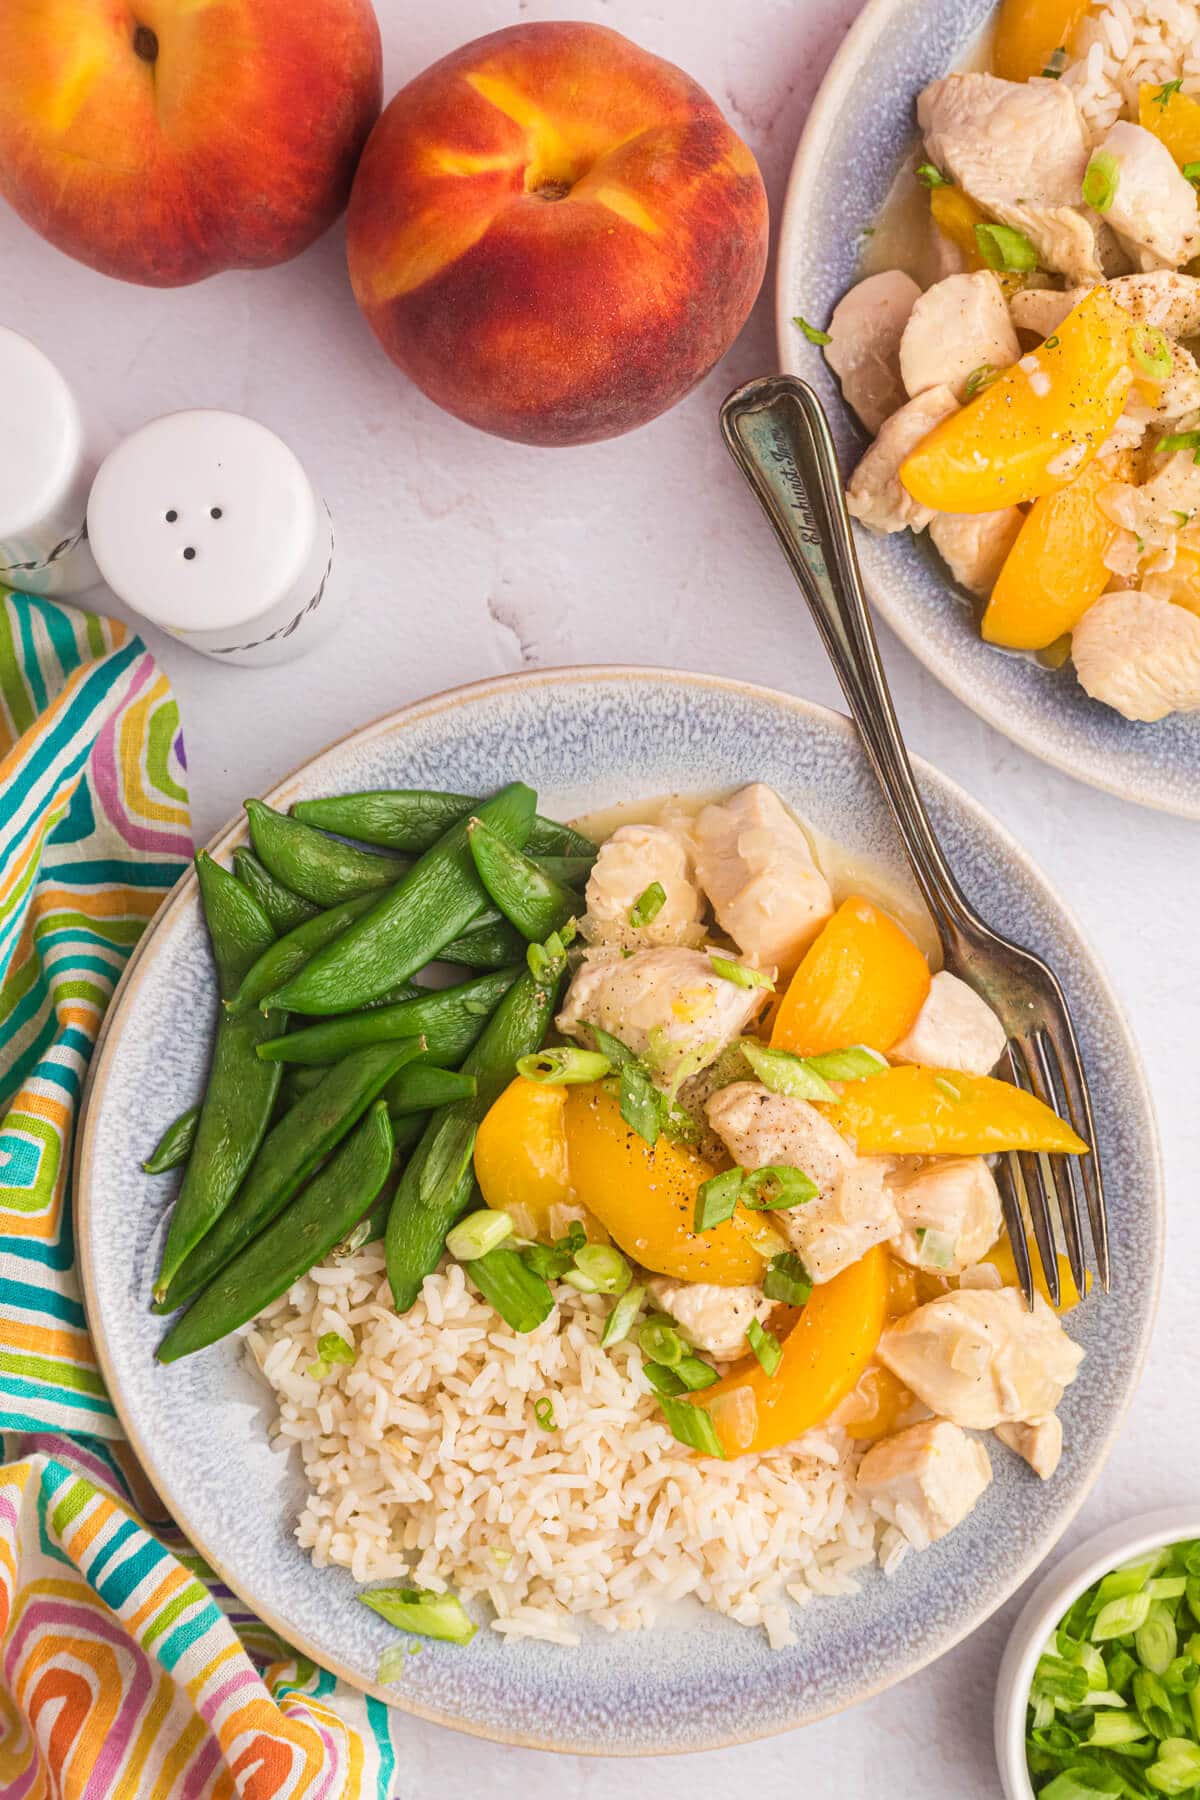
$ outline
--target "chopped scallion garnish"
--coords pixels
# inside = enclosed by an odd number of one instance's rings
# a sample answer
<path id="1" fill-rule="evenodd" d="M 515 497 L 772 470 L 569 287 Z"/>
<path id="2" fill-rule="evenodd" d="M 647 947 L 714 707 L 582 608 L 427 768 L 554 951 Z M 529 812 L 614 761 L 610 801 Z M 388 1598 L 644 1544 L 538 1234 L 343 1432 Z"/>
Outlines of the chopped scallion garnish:
<path id="1" fill-rule="evenodd" d="M 582 1222 L 573 1220 L 566 1234 L 549 1246 L 540 1244 L 528 1245 L 521 1253 L 522 1259 L 530 1270 L 547 1281 L 561 1278 L 574 1265 L 577 1252 L 588 1242 Z"/>
<path id="2" fill-rule="evenodd" d="M 1134 360 L 1142 371 L 1156 382 L 1165 381 L 1172 373 L 1173 361 L 1170 346 L 1165 333 L 1159 328 L 1143 324 L 1135 324 L 1130 337 L 1131 348 Z"/>
<path id="3" fill-rule="evenodd" d="M 609 1348 L 625 1340 L 631 1331 L 646 1296 L 645 1285 L 634 1285 L 629 1287 L 617 1301 L 610 1312 L 600 1339 L 601 1348 Z"/>
<path id="4" fill-rule="evenodd" d="M 534 1414 L 537 1425 L 543 1431 L 549 1433 L 557 1431 L 559 1427 L 555 1416 L 553 1402 L 549 1396 L 543 1394 L 534 1404 Z"/>
<path id="5" fill-rule="evenodd" d="M 712 1419 L 705 1409 L 687 1401 L 662 1395 L 659 1401 L 666 1424 L 674 1437 L 686 1446 L 709 1455 L 724 1458 L 724 1451 Z"/>
<path id="6" fill-rule="evenodd" d="M 358 1599 L 396 1628 L 415 1635 L 463 1645 L 470 1642 L 478 1629 L 456 1595 L 416 1589 L 376 1588 L 359 1594 Z"/>
<path id="7" fill-rule="evenodd" d="M 753 1171 L 746 1171 L 739 1202 L 750 1210 L 769 1211 L 789 1209 L 807 1203 L 817 1196 L 818 1188 L 811 1178 L 802 1171 L 785 1165 L 769 1165 Z"/>
<path id="8" fill-rule="evenodd" d="M 658 916 L 666 902 L 667 896 L 663 885 L 656 880 L 643 891 L 629 912 L 629 924 L 637 930 L 650 923 Z"/>
<path id="9" fill-rule="evenodd" d="M 752 1319 L 747 1329 L 747 1336 L 752 1352 L 769 1378 L 774 1376 L 782 1359 L 783 1351 L 779 1340 L 756 1319 Z"/>
<path id="10" fill-rule="evenodd" d="M 743 1171 L 737 1167 L 722 1172 L 702 1182 L 697 1190 L 694 1213 L 693 1228 L 696 1233 L 704 1233 L 733 1216 L 743 1184 Z"/>
<path id="11" fill-rule="evenodd" d="M 958 1239 L 950 1233 L 929 1228 L 921 1228 L 915 1233 L 920 1261 L 924 1266 L 942 1269 L 950 1268 L 955 1259 Z"/>
<path id="12" fill-rule="evenodd" d="M 917 178 L 925 188 L 931 189 L 948 186 L 954 186 L 953 180 L 934 164 L 927 161 L 918 165 L 916 169 Z"/>
<path id="13" fill-rule="evenodd" d="M 628 1290 L 632 1281 L 632 1269 L 625 1257 L 613 1245 L 585 1244 L 575 1255 L 575 1270 L 566 1272 L 563 1279 L 572 1286 L 572 1274 L 582 1277 L 586 1285 L 580 1291 L 601 1293 L 620 1296 Z"/>
<path id="14" fill-rule="evenodd" d="M 1160 439 L 1155 447 L 1156 453 L 1167 454 L 1179 451 L 1195 451 L 1194 460 L 1200 465 L 1200 430 L 1194 429 L 1178 433 L 1169 434 Z"/>
<path id="15" fill-rule="evenodd" d="M 714 952 L 710 952 L 710 960 L 714 973 L 719 977 L 745 989 L 764 989 L 772 994 L 775 990 L 771 978 L 762 971 L 722 956 Z"/>
<path id="16" fill-rule="evenodd" d="M 645 1356 L 655 1363 L 673 1367 L 679 1363 L 687 1353 L 688 1347 L 685 1340 L 675 1328 L 659 1316 L 644 1322 L 639 1330 L 638 1343 Z"/>
<path id="17" fill-rule="evenodd" d="M 763 1282 L 763 1291 L 766 1298 L 793 1306 L 803 1306 L 811 1296 L 812 1280 L 801 1258 L 793 1252 L 782 1252 L 771 1258 Z"/>
<path id="18" fill-rule="evenodd" d="M 864 1079 L 878 1074 L 888 1067 L 887 1060 L 879 1053 L 865 1046 L 854 1046 L 822 1053 L 806 1058 L 808 1069 L 828 1081 L 850 1081 Z"/>
<path id="19" fill-rule="evenodd" d="M 1051 52 L 1046 64 L 1041 72 L 1042 78 L 1055 80 L 1060 79 L 1066 65 L 1067 57 L 1067 51 L 1065 46 L 1059 45 Z"/>
<path id="20" fill-rule="evenodd" d="M 599 1052 L 585 1050 L 575 1046 L 560 1046 L 521 1056 L 516 1063 L 516 1072 L 525 1079 L 540 1084 L 576 1084 L 596 1082 L 603 1079 L 610 1073 L 612 1065 L 607 1057 Z"/>
<path id="21" fill-rule="evenodd" d="M 1026 234 L 1004 225 L 981 222 L 975 225 L 974 234 L 979 252 L 987 266 L 995 271 L 1027 271 L 1037 268 L 1037 250 Z"/>
<path id="22" fill-rule="evenodd" d="M 1200 184 L 1200 161 L 1193 161 L 1184 164 L 1182 170 L 1184 177 L 1194 184 Z"/>
<path id="23" fill-rule="evenodd" d="M 1176 78 L 1164 83 L 1157 94 L 1153 96 L 1153 102 L 1165 110 L 1172 96 L 1180 92 L 1182 87 L 1182 78 Z"/>
<path id="24" fill-rule="evenodd" d="M 714 1385 L 718 1379 L 716 1369 L 695 1354 L 690 1353 L 681 1358 L 671 1372 L 687 1391 L 700 1391 Z"/>
<path id="25" fill-rule="evenodd" d="M 499 1247 L 512 1233 L 512 1221 L 508 1212 L 483 1208 L 469 1214 L 452 1227 L 446 1238 L 446 1248 L 456 1261 L 467 1262 L 483 1256 Z"/>
<path id="26" fill-rule="evenodd" d="M 984 363 L 970 371 L 964 382 L 964 401 L 969 402 L 979 393 L 999 379 L 1000 371 L 991 363 Z"/>
<path id="27" fill-rule="evenodd" d="M 752 1039 L 742 1039 L 740 1047 L 745 1059 L 761 1083 L 773 1092 L 799 1099 L 833 1101 L 837 1096 L 826 1079 L 812 1067 L 811 1059 L 804 1059 L 791 1052 L 766 1046 Z"/>
<path id="28" fill-rule="evenodd" d="M 1101 214 L 1109 210 L 1115 198 L 1120 180 L 1121 171 L 1119 161 L 1112 153 L 1101 151 L 1092 156 L 1087 166 L 1082 182 L 1082 195 L 1084 202 Z"/>
<path id="29" fill-rule="evenodd" d="M 799 314 L 793 317 L 793 324 L 799 328 L 810 343 L 820 346 L 832 341 L 830 334 L 811 324 Z"/>
<path id="30" fill-rule="evenodd" d="M 939 1075 L 934 1077 L 934 1084 L 945 1097 L 954 1102 L 959 1102 L 962 1098 L 962 1090 L 946 1077 Z"/>
<path id="31" fill-rule="evenodd" d="M 554 1308 L 554 1297 L 546 1281 L 531 1269 L 517 1252 L 504 1246 L 471 1260 L 467 1266 L 470 1274 L 488 1301 L 512 1329 L 521 1334 L 530 1333 L 547 1318 Z"/>
<path id="32" fill-rule="evenodd" d="M 334 1367 L 353 1365 L 357 1358 L 357 1351 L 339 1332 L 328 1332 L 317 1339 L 318 1359 L 308 1366 L 307 1374 L 315 1380 L 324 1380 Z"/>

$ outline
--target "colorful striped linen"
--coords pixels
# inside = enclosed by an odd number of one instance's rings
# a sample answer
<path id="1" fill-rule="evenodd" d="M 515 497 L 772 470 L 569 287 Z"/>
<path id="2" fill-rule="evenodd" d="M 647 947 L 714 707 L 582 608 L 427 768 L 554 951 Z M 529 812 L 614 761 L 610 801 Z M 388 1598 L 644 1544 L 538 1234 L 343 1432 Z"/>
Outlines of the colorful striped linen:
<path id="1" fill-rule="evenodd" d="M 130 1454 L 96 1364 L 76 1277 L 70 1205 L 70 1150 L 84 1076 L 104 1011 L 134 943 L 191 856 L 185 761 L 176 700 L 143 644 L 119 622 L 0 588 L 0 1647 L 0 1795 L 15 1800 L 71 1795 L 93 1800 L 386 1800 L 395 1793 L 397 1713 L 346 1689 L 287 1647 L 238 1603 L 177 1532 Z"/>

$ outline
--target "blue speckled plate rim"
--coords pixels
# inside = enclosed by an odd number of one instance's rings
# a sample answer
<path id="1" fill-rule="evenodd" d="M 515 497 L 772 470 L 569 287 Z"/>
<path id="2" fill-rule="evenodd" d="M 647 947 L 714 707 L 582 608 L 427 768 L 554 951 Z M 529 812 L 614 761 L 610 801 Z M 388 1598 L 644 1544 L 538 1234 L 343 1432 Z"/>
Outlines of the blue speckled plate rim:
<path id="1" fill-rule="evenodd" d="M 869 598 L 907 649 L 966 707 L 1032 755 L 1076 779 L 1125 801 L 1187 819 L 1200 820 L 1200 766 L 1174 777 L 1167 742 L 1159 736 L 1160 757 L 1146 735 L 1164 726 L 1130 726 L 1113 713 L 1113 732 L 1124 730 L 1118 762 L 1081 739 L 1067 710 L 1059 705 L 1061 690 L 1048 675 L 1043 687 L 1048 706 L 1042 718 L 1032 717 L 1023 695 L 1003 689 L 1000 669 L 979 660 L 940 658 L 929 640 L 927 624 L 901 601 L 895 603 L 883 572 L 874 570 L 870 556 L 859 554 Z M 913 31 L 921 31 L 920 11 L 908 0 L 867 0 L 833 57 L 805 123 L 785 191 L 775 272 L 776 341 L 780 369 L 813 382 L 841 407 L 840 394 L 819 352 L 800 341 L 792 321 L 813 196 L 823 191 L 830 142 L 846 116 L 862 109 L 868 89 L 863 77 L 879 37 L 901 12 L 912 14 Z M 995 11 L 994 0 L 957 0 L 942 9 L 945 34 L 964 50 Z M 988 647 L 992 665 L 1009 659 Z M 1200 740 L 1200 718 L 1185 727 Z M 947 599 L 953 600 L 955 590 L 946 582 Z M 1164 727 L 1178 726 L 1181 714 Z M 906 535 L 906 549 L 917 548 Z M 952 57 L 940 72 L 950 72 Z"/>
<path id="2" fill-rule="evenodd" d="M 699 1753 L 772 1736 L 824 1719 L 892 1687 L 940 1658 L 982 1625 L 1047 1558 L 1084 1503 L 1108 1457 L 1134 1395 L 1157 1315 L 1164 1252 L 1165 1208 L 1161 1151 L 1156 1115 L 1139 1052 L 1118 999 L 1074 914 L 1052 891 L 1022 846 L 962 787 L 921 758 L 912 759 L 923 787 L 939 788 L 971 818 L 1002 840 L 1009 856 L 1049 893 L 1064 923 L 1077 936 L 1130 1067 L 1152 1157 L 1145 1194 L 1156 1252 L 1149 1294 L 1123 1402 L 1114 1412 L 1077 1489 L 1035 1550 L 1018 1558 L 972 1618 L 951 1628 L 932 1648 L 916 1647 L 910 1659 L 846 1700 L 798 1708 L 796 1715 L 760 1729 L 656 1746 L 553 1740 L 474 1721 L 427 1704 L 415 1696 L 371 1682 L 307 1640 L 283 1616 L 232 1576 L 220 1551 L 191 1526 L 188 1507 L 125 1410 L 118 1373 L 99 1334 L 93 1337 L 98 1366 L 129 1444 L 176 1523 L 221 1581 L 285 1641 L 355 1688 L 416 1717 L 487 1740 L 562 1753 L 601 1756 Z M 650 682 L 721 691 L 789 710 L 799 719 L 811 719 L 844 733 L 849 751 L 858 745 L 850 719 L 816 703 L 755 684 L 712 675 L 634 665 L 576 665 L 491 678 L 443 691 L 384 715 L 334 741 L 286 774 L 264 797 L 270 804 L 285 800 L 291 784 L 327 756 L 361 741 L 394 733 L 427 718 L 505 692 L 564 684 Z M 90 1318 L 97 1315 L 88 1202 L 91 1109 L 102 1100 L 109 1042 L 118 1036 L 123 1005 L 137 987 L 156 933 L 199 896 L 194 869 L 182 876 L 139 940 L 114 994 L 97 1039 L 83 1095 L 73 1163 L 73 1209 L 83 1299 Z M 244 818 L 239 814 L 217 832 L 205 848 L 217 858 L 247 839 Z"/>

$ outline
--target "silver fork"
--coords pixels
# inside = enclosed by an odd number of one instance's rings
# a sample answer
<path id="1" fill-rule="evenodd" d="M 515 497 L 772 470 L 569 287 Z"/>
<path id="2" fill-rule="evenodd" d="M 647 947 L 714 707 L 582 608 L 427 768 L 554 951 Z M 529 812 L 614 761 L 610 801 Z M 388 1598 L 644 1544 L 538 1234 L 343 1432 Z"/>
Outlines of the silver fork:
<path id="1" fill-rule="evenodd" d="M 1082 1295 L 1087 1277 L 1080 1193 L 1088 1216 L 1097 1272 L 1104 1291 L 1110 1288 L 1110 1261 L 1102 1178 L 1089 1093 L 1070 1013 L 1058 980 L 1043 960 L 994 932 L 970 906 L 947 864 L 917 789 L 879 656 L 853 544 L 833 442 L 821 405 L 812 389 L 794 377 L 778 376 L 754 380 L 730 395 L 720 412 L 726 444 L 775 531 L 820 632 L 942 942 L 945 967 L 971 985 L 996 1012 L 1009 1038 L 999 1072 L 1061 1113 L 1064 1105 L 1075 1130 L 1092 1148 L 1086 1157 L 1007 1151 L 998 1172 L 1003 1212 L 1023 1293 L 1031 1306 L 1035 1289 L 1024 1217 L 1030 1217 L 1048 1291 L 1057 1305 L 1060 1296 L 1055 1217 L 1076 1288 Z"/>

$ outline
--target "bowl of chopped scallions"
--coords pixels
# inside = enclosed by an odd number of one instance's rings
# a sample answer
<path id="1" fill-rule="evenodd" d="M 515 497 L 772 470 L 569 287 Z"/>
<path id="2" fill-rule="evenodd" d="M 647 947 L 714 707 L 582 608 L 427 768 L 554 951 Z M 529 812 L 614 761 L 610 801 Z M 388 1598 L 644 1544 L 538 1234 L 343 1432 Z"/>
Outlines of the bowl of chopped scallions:
<path id="1" fill-rule="evenodd" d="M 1079 1547 L 1039 1584 L 1019 1617 L 1001 1665 L 996 1704 L 994 1741 L 1007 1800 L 1157 1800 L 1157 1796 L 1200 1797 L 1200 1504 L 1147 1514 L 1113 1527 Z"/>

